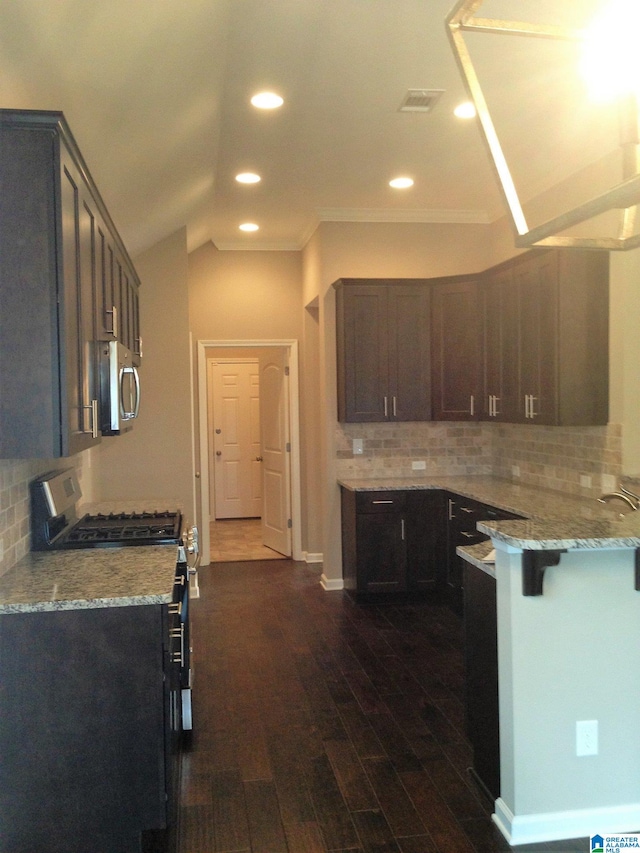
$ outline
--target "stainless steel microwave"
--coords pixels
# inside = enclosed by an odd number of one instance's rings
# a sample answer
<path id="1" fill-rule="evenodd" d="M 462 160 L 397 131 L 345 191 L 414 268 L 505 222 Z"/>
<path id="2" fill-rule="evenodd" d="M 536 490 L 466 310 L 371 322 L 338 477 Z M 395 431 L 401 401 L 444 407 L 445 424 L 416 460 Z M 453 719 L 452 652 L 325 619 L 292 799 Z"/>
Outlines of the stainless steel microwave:
<path id="1" fill-rule="evenodd" d="M 100 414 L 101 432 L 106 435 L 117 435 L 132 429 L 134 419 L 138 416 L 140 401 L 140 381 L 138 371 L 132 360 L 132 352 L 118 342 L 101 343 L 100 382 Z"/>

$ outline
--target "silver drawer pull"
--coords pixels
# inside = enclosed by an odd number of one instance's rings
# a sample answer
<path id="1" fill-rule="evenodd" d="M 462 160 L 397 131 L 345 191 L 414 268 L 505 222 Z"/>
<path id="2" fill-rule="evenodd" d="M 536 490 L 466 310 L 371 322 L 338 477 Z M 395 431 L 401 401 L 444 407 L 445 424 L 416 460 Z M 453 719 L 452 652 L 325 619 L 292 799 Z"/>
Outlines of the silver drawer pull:
<path id="1" fill-rule="evenodd" d="M 462 507 L 459 508 L 464 512 L 468 513 L 472 513 L 475 511 L 471 508 L 470 508 L 462 506 Z"/>
<path id="2" fill-rule="evenodd" d="M 392 504 L 395 502 L 392 500 L 374 500 L 373 499 L 372 504 L 376 505 L 383 504 Z"/>
<path id="3" fill-rule="evenodd" d="M 475 533 L 471 533 L 464 531 L 460 531 L 460 535 L 466 538 L 474 538 L 479 534 Z"/>

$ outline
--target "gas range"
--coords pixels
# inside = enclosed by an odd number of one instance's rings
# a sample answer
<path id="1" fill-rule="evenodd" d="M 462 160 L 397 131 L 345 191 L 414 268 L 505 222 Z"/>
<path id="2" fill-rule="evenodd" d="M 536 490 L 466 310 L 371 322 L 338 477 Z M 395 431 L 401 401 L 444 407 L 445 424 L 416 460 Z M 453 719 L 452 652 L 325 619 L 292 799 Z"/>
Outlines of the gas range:
<path id="1" fill-rule="evenodd" d="M 74 470 L 68 469 L 44 475 L 31 483 L 31 514 L 32 550 L 43 550 L 151 545 L 179 544 L 183 535 L 183 519 L 180 511 L 171 509 L 101 512 L 77 517 L 77 505 L 82 493 Z"/>

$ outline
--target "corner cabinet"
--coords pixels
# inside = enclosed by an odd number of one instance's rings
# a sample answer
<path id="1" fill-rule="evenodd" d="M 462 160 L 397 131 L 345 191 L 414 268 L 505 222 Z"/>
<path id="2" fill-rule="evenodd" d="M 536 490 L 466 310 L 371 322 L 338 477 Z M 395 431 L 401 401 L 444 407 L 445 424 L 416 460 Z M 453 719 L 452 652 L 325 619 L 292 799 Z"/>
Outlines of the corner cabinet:
<path id="1" fill-rule="evenodd" d="M 337 323 L 338 420 L 345 422 L 425 421 L 431 418 L 430 361 L 430 289 L 423 281 L 342 279 L 335 283 L 337 306 Z"/>
<path id="2" fill-rule="evenodd" d="M 99 399 L 98 341 L 119 338 L 119 322 L 132 342 L 139 335 L 137 301 L 138 278 L 61 112 L 49 112 L 0 110 L 0 289 L 2 304 L 0 315 L 0 458 L 50 458 L 73 455 L 99 442 Z"/>
<path id="3" fill-rule="evenodd" d="M 432 280 L 433 300 L 432 345 L 433 420 L 462 421 L 479 419 L 481 402 L 481 355 L 482 351 L 480 293 L 478 280 L 472 276 L 452 279 Z"/>

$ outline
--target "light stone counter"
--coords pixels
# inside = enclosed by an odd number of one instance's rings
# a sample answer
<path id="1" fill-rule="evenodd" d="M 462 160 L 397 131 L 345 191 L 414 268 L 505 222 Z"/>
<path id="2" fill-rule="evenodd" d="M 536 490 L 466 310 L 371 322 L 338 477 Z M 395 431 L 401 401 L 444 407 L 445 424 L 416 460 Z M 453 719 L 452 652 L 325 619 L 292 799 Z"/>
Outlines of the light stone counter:
<path id="1" fill-rule="evenodd" d="M 30 552 L 8 572 L 0 578 L 0 614 L 170 603 L 176 564 L 176 544 L 164 545 L 61 550 L 49 552 Z"/>
<path id="2" fill-rule="evenodd" d="M 640 547 L 640 512 L 630 512 L 623 518 L 608 505 L 599 504 L 594 498 L 582 498 L 544 489 L 523 486 L 488 476 L 412 478 L 343 480 L 338 484 L 351 491 L 437 489 L 445 490 L 524 516 L 528 519 L 478 522 L 478 529 L 492 537 L 516 548 L 531 550 L 630 548 Z"/>

